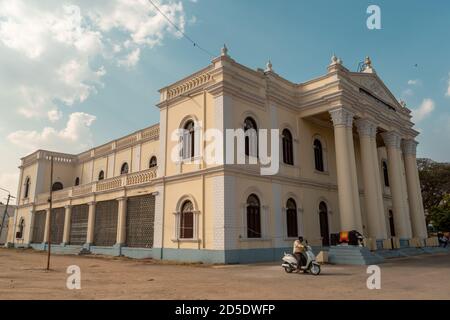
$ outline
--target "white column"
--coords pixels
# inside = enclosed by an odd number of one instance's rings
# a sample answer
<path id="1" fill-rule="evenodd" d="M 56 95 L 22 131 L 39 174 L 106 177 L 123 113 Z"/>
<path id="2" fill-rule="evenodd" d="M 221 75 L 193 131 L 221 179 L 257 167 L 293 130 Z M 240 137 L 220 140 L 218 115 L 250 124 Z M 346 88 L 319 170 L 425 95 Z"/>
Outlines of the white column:
<path id="1" fill-rule="evenodd" d="M 122 197 L 117 199 L 118 203 L 118 221 L 117 228 L 116 245 L 124 245 L 126 242 L 126 223 L 127 203 L 127 199 L 126 197 Z"/>
<path id="2" fill-rule="evenodd" d="M 420 184 L 417 166 L 416 153 L 417 141 L 410 139 L 412 140 L 403 140 L 403 151 L 406 174 L 406 178 L 408 194 L 409 205 L 412 227 L 413 236 L 423 239 L 427 238 L 427 231 Z"/>
<path id="3" fill-rule="evenodd" d="M 304 230 L 304 217 L 303 219 L 304 213 L 303 215 L 304 211 L 303 208 L 298 207 L 297 210 L 297 219 L 298 231 L 298 235 L 301 236 L 305 237 Z"/>
<path id="4" fill-rule="evenodd" d="M 63 240 L 63 244 L 68 244 L 70 241 L 70 237 L 71 219 L 72 207 L 71 205 L 67 205 L 66 207 L 65 205 L 65 218 L 64 225 Z"/>
<path id="5" fill-rule="evenodd" d="M 366 119 L 361 119 L 356 122 L 360 141 L 362 166 L 364 189 L 364 202 L 369 232 L 369 236 L 375 240 L 387 239 L 386 225 L 384 221 L 384 207 L 379 201 L 382 197 L 381 183 L 377 184 L 377 178 L 379 179 L 378 157 L 376 155 L 376 141 L 377 125 Z"/>
<path id="6" fill-rule="evenodd" d="M 274 225 L 272 236 L 273 234 L 273 240 L 274 246 L 278 248 L 285 246 L 284 241 L 285 236 L 286 238 L 286 232 L 282 232 L 286 225 L 286 213 L 282 211 L 282 208 L 285 204 L 282 203 L 281 196 L 281 185 L 276 183 L 272 183 L 272 197 L 274 206 L 273 211 L 273 217 L 270 217 L 270 213 L 268 216 L 266 221 L 268 222 L 269 226 Z"/>
<path id="7" fill-rule="evenodd" d="M 46 218 L 45 222 L 44 237 L 43 242 L 48 244 L 50 232 L 50 223 L 51 225 L 50 216 L 50 210 L 48 207 L 46 210 Z M 14 236 L 15 238 L 15 235 Z"/>
<path id="8" fill-rule="evenodd" d="M 30 209 L 30 219 L 29 234 L 28 243 L 32 243 L 32 241 L 34 233 L 35 214 L 35 212 L 34 207 L 33 209 Z M 5 223 L 9 223 L 8 222 L 5 218 Z M 15 211 L 17 211 L 16 209 Z M 9 228 L 9 225 L 8 226 Z M 8 232 L 9 234 L 9 231 Z"/>
<path id="9" fill-rule="evenodd" d="M 393 208 L 394 222 L 396 234 L 400 239 L 411 239 L 411 227 L 408 212 L 406 197 L 402 190 L 403 188 L 403 172 L 401 154 L 400 145 L 401 147 L 401 139 L 400 134 L 394 131 L 381 133 L 386 146 L 388 159 L 388 171 Z"/>
<path id="10" fill-rule="evenodd" d="M 359 225 L 359 229 L 355 229 L 363 233 L 362 213 L 361 212 L 360 196 L 357 175 L 356 161 L 355 159 L 356 155 L 354 149 L 353 129 L 353 125 L 351 125 L 346 127 L 347 133 L 348 145 L 350 153 L 350 166 L 352 182 L 353 188 L 352 187 L 353 195 L 353 203 L 355 215 L 355 220 L 358 227 Z"/>
<path id="11" fill-rule="evenodd" d="M 360 207 L 358 186 L 354 176 L 356 173 L 354 148 L 353 143 L 353 139 L 350 135 L 353 122 L 353 113 L 344 108 L 339 108 L 330 111 L 334 127 L 336 158 L 337 177 L 338 187 L 339 206 L 341 229 L 346 231 L 355 230 L 362 232 L 361 213 Z"/>
<path id="12" fill-rule="evenodd" d="M 96 202 L 94 201 L 88 203 L 89 207 L 88 218 L 87 235 L 86 244 L 91 245 L 93 244 L 94 240 L 95 217 L 95 214 Z"/>
<path id="13" fill-rule="evenodd" d="M 383 191 L 384 193 L 383 185 L 381 179 L 381 168 L 379 159 L 378 154 L 376 137 L 373 139 L 371 139 L 372 160 L 374 161 L 374 167 L 376 172 L 375 177 L 374 183 L 376 183 L 376 189 L 380 191 L 377 195 L 377 199 L 378 207 L 380 211 L 381 215 L 379 216 L 382 234 L 383 232 L 385 240 L 388 236 L 387 225 L 386 210 L 384 202 Z"/>

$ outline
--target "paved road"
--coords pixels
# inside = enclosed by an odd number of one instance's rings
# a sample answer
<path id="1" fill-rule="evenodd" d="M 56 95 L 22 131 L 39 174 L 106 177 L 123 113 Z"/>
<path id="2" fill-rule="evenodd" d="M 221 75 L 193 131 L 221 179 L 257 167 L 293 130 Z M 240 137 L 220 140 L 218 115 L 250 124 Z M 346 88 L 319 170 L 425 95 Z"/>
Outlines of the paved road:
<path id="1" fill-rule="evenodd" d="M 148 260 L 142 261 L 123 258 L 80 256 L 66 256 L 56 255 L 52 257 L 52 272 L 43 271 L 46 261 L 45 253 L 26 250 L 0 249 L 0 299 L 450 299 L 450 254 L 427 255 L 391 260 L 381 265 L 382 286 L 380 290 L 368 290 L 366 286 L 367 275 L 365 266 L 344 266 L 326 265 L 322 267 L 322 274 L 317 277 L 303 274 L 286 274 L 278 263 L 246 265 L 179 265 Z M 81 269 L 81 290 L 67 290 L 66 285 L 66 268 L 70 265 L 78 265 Z"/>

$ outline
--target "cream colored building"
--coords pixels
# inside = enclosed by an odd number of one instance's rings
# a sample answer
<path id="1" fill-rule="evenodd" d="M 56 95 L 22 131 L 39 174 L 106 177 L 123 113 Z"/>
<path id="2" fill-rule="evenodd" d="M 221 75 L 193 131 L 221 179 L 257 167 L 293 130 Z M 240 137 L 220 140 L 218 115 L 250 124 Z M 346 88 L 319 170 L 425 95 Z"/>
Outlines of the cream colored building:
<path id="1" fill-rule="evenodd" d="M 18 197 L 19 201 L 13 229 L 21 229 L 23 237 L 14 240 L 15 245 L 43 249 L 50 229 L 55 250 L 64 252 L 84 250 L 96 253 L 165 259 L 229 263 L 280 259 L 283 252 L 290 250 L 293 239 L 302 234 L 315 248 L 330 246 L 331 235 L 341 231 L 358 230 L 366 236 L 366 244 L 371 250 L 422 243 L 427 235 L 416 161 L 416 136 L 409 109 L 397 100 L 379 78 L 367 57 L 362 72 L 352 72 L 345 68 L 340 60 L 334 57 L 323 76 L 298 85 L 278 76 L 269 62 L 266 69 L 252 70 L 233 60 L 224 47 L 220 56 L 205 68 L 160 90 L 160 123 L 77 155 L 38 150 L 22 159 Z M 260 175 L 260 165 L 208 164 L 203 157 L 207 142 L 197 138 L 208 129 L 234 129 L 250 127 L 280 130 L 280 167 L 277 175 Z M 178 128 L 187 128 L 192 139 L 175 161 L 171 155 L 178 141 L 171 136 Z M 49 216 L 50 156 L 54 158 L 53 212 Z"/>

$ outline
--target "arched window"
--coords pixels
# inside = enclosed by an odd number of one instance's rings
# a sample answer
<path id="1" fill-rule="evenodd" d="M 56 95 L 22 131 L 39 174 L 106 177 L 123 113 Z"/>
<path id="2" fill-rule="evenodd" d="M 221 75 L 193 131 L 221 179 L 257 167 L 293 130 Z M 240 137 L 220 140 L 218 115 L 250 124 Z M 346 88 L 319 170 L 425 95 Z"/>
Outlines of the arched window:
<path id="1" fill-rule="evenodd" d="M 98 178 L 99 182 L 101 180 L 104 180 L 104 172 L 102 169 L 99 173 Z"/>
<path id="2" fill-rule="evenodd" d="M 297 212 L 297 208 L 295 200 L 291 198 L 290 197 L 287 201 L 286 206 L 286 212 L 287 232 L 287 236 L 290 237 L 298 237 L 298 231 Z"/>
<path id="3" fill-rule="evenodd" d="M 56 191 L 64 189 L 63 188 L 63 184 L 60 182 L 56 182 L 54 183 L 53 183 L 52 187 L 52 191 Z"/>
<path id="4" fill-rule="evenodd" d="M 195 155 L 195 126 L 194 121 L 190 120 L 189 119 L 184 126 L 183 138 L 182 143 L 182 158 L 185 159 L 190 159 L 194 157 Z"/>
<path id="5" fill-rule="evenodd" d="M 29 196 L 30 183 L 30 179 L 28 176 L 25 181 L 24 188 L 25 186 L 24 194 L 24 198 L 28 198 Z"/>
<path id="6" fill-rule="evenodd" d="M 129 167 L 127 162 L 126 162 L 122 164 L 120 173 L 123 174 L 128 174 L 129 171 Z"/>
<path id="7" fill-rule="evenodd" d="M 180 230 L 179 234 L 181 239 L 192 239 L 194 235 L 194 209 L 193 205 L 191 201 L 188 200 L 183 203 L 181 211 L 180 222 Z"/>
<path id="8" fill-rule="evenodd" d="M 245 142 L 245 155 L 254 157 L 258 157 L 258 143 L 257 130 L 258 130 L 256 122 L 252 117 L 247 117 L 244 122 Z"/>
<path id="9" fill-rule="evenodd" d="M 76 186 L 80 185 L 80 178 L 78 177 L 76 177 L 75 182 L 75 186 Z"/>
<path id="10" fill-rule="evenodd" d="M 292 165 L 294 164 L 293 153 L 293 140 L 291 132 L 287 129 L 282 130 L 282 138 L 283 158 L 283 162 L 286 164 Z"/>
<path id="11" fill-rule="evenodd" d="M 319 139 L 315 139 L 313 144 L 314 148 L 315 165 L 315 169 L 318 171 L 323 172 L 324 170 L 323 151 L 323 149 L 321 141 Z"/>
<path id="12" fill-rule="evenodd" d="M 259 198 L 255 194 L 251 194 L 247 199 L 247 238 L 261 238 L 261 208 Z"/>
<path id="13" fill-rule="evenodd" d="M 329 243 L 330 236 L 329 232 L 328 215 L 328 209 L 326 203 L 322 201 L 319 205 L 319 214 L 320 228 L 320 232 L 322 239 L 322 245 L 325 246 L 329 246 L 330 242 Z"/>
<path id="14" fill-rule="evenodd" d="M 391 237 L 395 237 L 396 234 L 395 231 L 394 219 L 393 212 L 392 210 L 389 210 L 389 214 L 388 217 L 389 221 L 390 233 Z"/>
<path id="15" fill-rule="evenodd" d="M 157 160 L 156 156 L 152 156 L 149 163 L 149 168 L 152 168 L 157 167 Z"/>
<path id="16" fill-rule="evenodd" d="M 384 183 L 386 187 L 389 187 L 389 181 L 388 168 L 386 160 L 383 160 L 382 163 L 382 167 L 384 179 Z"/>
<path id="17" fill-rule="evenodd" d="M 21 217 L 18 227 L 18 231 L 16 233 L 16 238 L 18 239 L 22 239 L 23 237 L 23 233 L 25 225 L 25 220 L 22 218 Z"/>

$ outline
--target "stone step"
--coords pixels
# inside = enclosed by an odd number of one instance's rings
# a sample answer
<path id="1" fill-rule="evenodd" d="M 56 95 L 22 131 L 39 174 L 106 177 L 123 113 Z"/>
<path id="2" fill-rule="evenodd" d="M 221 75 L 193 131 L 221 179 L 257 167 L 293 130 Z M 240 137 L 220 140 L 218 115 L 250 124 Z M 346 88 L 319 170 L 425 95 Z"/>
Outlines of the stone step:
<path id="1" fill-rule="evenodd" d="M 365 265 L 378 264 L 384 261 L 383 257 L 377 254 L 373 253 L 365 247 L 353 246 L 331 246 L 329 252 L 329 262 L 333 264 L 342 264 Z"/>

